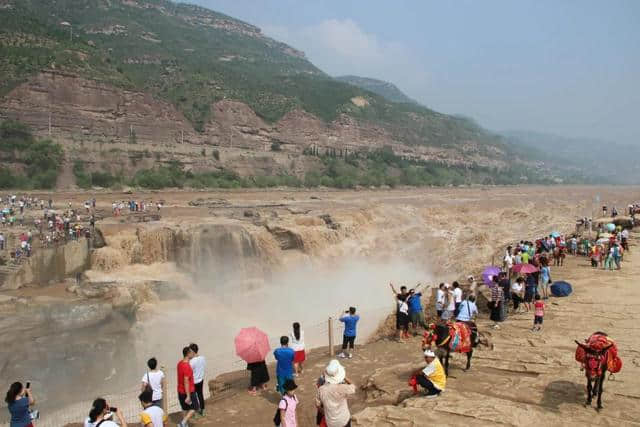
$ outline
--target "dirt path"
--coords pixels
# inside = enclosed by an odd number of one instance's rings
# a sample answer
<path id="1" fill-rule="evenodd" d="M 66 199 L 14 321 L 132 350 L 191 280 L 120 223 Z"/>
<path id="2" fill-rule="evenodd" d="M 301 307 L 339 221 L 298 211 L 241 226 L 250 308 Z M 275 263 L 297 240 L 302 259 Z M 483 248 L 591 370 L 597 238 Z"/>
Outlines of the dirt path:
<path id="1" fill-rule="evenodd" d="M 405 344 L 382 340 L 359 348 L 354 359 L 345 361 L 348 376 L 359 386 L 368 385 L 349 403 L 357 425 L 368 426 L 480 425 L 492 423 L 511 425 L 640 425 L 640 338 L 635 334 L 640 304 L 640 288 L 636 283 L 640 273 L 640 259 L 639 246 L 632 246 L 620 271 L 593 270 L 584 257 L 569 257 L 564 267 L 551 267 L 554 280 L 566 280 L 573 284 L 574 292 L 569 298 L 553 298 L 549 301 L 543 333 L 531 333 L 532 314 L 511 315 L 499 331 L 489 330 L 485 314 L 479 323 L 482 332 L 490 336 L 494 350 L 483 349 L 476 352 L 470 372 L 460 370 L 465 359 L 459 355 L 454 355 L 446 392 L 436 400 L 411 397 L 406 382 L 415 364 L 420 362 L 419 337 Z M 207 417 L 193 422 L 197 426 L 269 426 L 279 397 L 272 387 L 257 398 L 246 394 L 248 376 L 242 371 L 221 376 L 218 382 L 229 388 L 208 403 Z M 605 384 L 603 399 L 605 409 L 599 414 L 592 408 L 583 408 L 585 383 L 584 377 L 574 359 L 575 339 L 581 340 L 596 330 L 606 331 L 617 341 L 624 366 L 622 371 Z M 297 379 L 301 404 L 298 412 L 300 426 L 313 426 L 315 415 L 313 400 L 316 380 L 329 360 L 327 348 L 312 352 L 303 375 Z M 640 233 L 634 233 L 633 242 L 637 244 Z"/>

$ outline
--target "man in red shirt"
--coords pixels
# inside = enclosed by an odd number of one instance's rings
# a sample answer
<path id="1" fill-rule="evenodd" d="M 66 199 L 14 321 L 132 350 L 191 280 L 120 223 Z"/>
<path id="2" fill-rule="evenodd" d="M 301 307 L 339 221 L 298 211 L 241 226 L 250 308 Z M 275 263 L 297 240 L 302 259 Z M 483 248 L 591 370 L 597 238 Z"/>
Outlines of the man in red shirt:
<path id="1" fill-rule="evenodd" d="M 182 409 L 185 412 L 182 420 L 178 425 L 178 427 L 188 427 L 188 421 L 199 409 L 198 399 L 195 390 L 193 372 L 189 362 L 196 354 L 188 346 L 183 348 L 183 359 L 177 363 L 177 388 L 179 401 Z"/>

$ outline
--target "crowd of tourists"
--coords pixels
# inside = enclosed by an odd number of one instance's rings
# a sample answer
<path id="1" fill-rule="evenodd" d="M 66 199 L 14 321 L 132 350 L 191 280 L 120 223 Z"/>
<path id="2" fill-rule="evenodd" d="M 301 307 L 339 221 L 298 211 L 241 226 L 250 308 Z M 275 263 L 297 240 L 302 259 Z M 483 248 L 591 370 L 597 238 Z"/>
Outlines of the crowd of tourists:
<path id="1" fill-rule="evenodd" d="M 69 201 L 68 208 L 62 211 L 53 210 L 53 199 L 46 200 L 28 196 L 9 195 L 4 197 L 0 197 L 0 215 L 1 219 L 0 223 L 3 229 L 0 233 L 0 256 L 7 249 L 10 261 L 14 263 L 20 263 L 23 259 L 31 256 L 36 241 L 46 248 L 84 238 L 90 239 L 95 223 L 95 199 L 85 202 L 87 216 L 82 217 L 80 210 L 74 209 Z M 28 210 L 30 215 L 25 216 Z"/>
<path id="2" fill-rule="evenodd" d="M 481 281 L 469 275 L 464 286 L 458 282 L 440 283 L 435 291 L 434 310 L 436 322 L 427 324 L 423 303 L 423 285 L 419 283 L 410 290 L 405 284 L 396 289 L 393 283 L 389 284 L 396 306 L 396 341 L 404 342 L 424 331 L 421 350 L 425 365 L 408 381 L 417 394 L 419 386 L 426 398 L 437 398 L 446 389 L 448 361 L 445 367 L 426 339 L 435 327 L 462 323 L 469 326 L 473 342 L 479 338 L 475 321 L 479 314 L 477 302 L 481 295 L 486 299 L 493 327 L 498 329 L 510 314 L 531 314 L 533 332 L 542 331 L 547 301 L 551 295 L 552 269 L 562 268 L 566 254 L 591 257 L 594 267 L 611 268 L 612 264 L 619 268 L 624 251 L 628 251 L 629 230 L 617 227 L 613 230 L 599 229 L 594 239 L 575 234 L 568 236 L 555 232 L 534 240 L 524 240 L 506 247 L 499 266 L 493 266 L 483 272 Z M 288 333 L 279 338 L 279 347 L 274 350 L 276 389 L 280 396 L 273 419 L 275 426 L 298 427 L 296 378 L 303 374 L 306 357 L 304 332 L 299 322 L 295 322 Z M 328 427 L 350 427 L 352 422 L 347 398 L 356 393 L 356 387 L 346 374 L 346 367 L 337 359 L 331 359 L 317 379 L 315 403 L 317 425 Z M 182 357 L 176 366 L 178 399 L 183 412 L 178 427 L 187 427 L 191 419 L 205 416 L 204 381 L 206 362 L 197 345 L 192 343 L 182 349 Z M 140 400 L 140 422 L 143 427 L 165 427 L 167 420 L 163 405 L 166 377 L 155 358 L 150 358 L 141 381 Z M 12 417 L 11 427 L 32 427 L 38 413 L 28 409 L 36 402 L 29 385 L 16 382 L 11 385 L 5 399 Z M 94 400 L 83 427 L 126 427 L 127 423 L 121 411 L 102 398 Z M 343 326 L 342 350 L 337 358 L 353 359 L 360 316 L 355 307 L 349 307 L 339 319 Z M 246 368 L 250 373 L 248 393 L 253 397 L 268 390 L 270 377 L 265 353 L 263 359 L 248 363 Z M 134 213 L 150 205 L 132 200 L 125 205 Z M 628 211 L 634 216 L 640 205 L 631 204 Z M 121 207 L 114 202 L 114 215 L 119 215 Z M 27 243 L 33 237 L 26 233 Z"/>
<path id="3" fill-rule="evenodd" d="M 157 212 L 161 211 L 164 202 L 160 200 L 154 203 L 153 199 L 148 201 L 142 200 L 141 201 L 131 199 L 127 201 L 123 200 L 119 201 L 112 201 L 112 214 L 115 216 L 120 216 L 127 210 L 132 213 L 139 212 L 146 212 L 155 208 Z"/>

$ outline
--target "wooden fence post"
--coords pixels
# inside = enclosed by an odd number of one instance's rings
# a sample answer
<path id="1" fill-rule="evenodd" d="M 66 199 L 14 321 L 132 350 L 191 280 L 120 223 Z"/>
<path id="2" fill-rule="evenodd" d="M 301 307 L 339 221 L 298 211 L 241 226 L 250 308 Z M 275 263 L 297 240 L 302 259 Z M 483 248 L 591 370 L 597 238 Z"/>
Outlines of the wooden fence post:
<path id="1" fill-rule="evenodd" d="M 331 357 L 335 356 L 334 346 L 333 325 L 333 318 L 329 316 L 328 321 L 328 328 L 329 348 L 329 352 Z"/>

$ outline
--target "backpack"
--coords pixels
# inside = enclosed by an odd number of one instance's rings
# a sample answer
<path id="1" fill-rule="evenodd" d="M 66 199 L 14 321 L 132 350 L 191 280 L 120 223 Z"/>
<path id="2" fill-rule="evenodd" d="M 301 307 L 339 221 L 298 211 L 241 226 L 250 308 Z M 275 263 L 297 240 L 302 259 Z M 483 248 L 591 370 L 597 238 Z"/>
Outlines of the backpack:
<path id="1" fill-rule="evenodd" d="M 281 418 L 281 411 L 278 403 L 278 407 L 276 408 L 276 412 L 274 416 L 273 421 L 275 426 L 280 426 L 282 421 Z M 288 403 L 286 399 L 284 398 L 280 400 L 285 402 L 285 413 L 288 407 Z"/>

